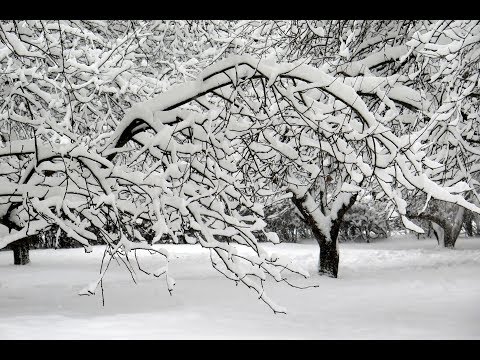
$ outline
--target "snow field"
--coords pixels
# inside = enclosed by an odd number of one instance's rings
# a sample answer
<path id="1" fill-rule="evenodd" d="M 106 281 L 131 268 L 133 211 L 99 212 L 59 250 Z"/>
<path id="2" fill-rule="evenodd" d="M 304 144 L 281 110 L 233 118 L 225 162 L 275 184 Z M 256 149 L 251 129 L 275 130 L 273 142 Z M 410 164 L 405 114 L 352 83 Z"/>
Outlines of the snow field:
<path id="1" fill-rule="evenodd" d="M 31 265 L 14 267 L 11 251 L 0 251 L 0 339 L 166 339 L 259 338 L 314 339 L 341 338 L 419 339 L 480 338 L 480 239 L 459 238 L 455 251 L 437 248 L 434 240 L 396 237 L 386 241 L 369 244 L 340 244 L 341 258 L 339 279 L 317 276 L 318 246 L 312 242 L 297 244 L 262 244 L 268 251 L 287 256 L 303 265 L 311 274 L 310 279 L 291 278 L 296 285 L 318 285 L 318 288 L 296 289 L 270 280 L 266 286 L 269 296 L 277 303 L 287 308 L 287 315 L 273 313 L 252 291 L 225 278 L 211 267 L 207 250 L 193 245 L 163 245 L 174 256 L 168 268 L 177 282 L 171 297 L 168 293 L 164 277 L 152 280 L 139 272 L 136 286 L 123 265 L 111 264 L 104 282 L 105 307 L 102 307 L 100 288 L 95 296 L 77 296 L 78 291 L 97 277 L 103 250 L 101 246 L 94 247 L 93 253 L 85 254 L 82 249 L 31 250 Z M 140 258 L 145 267 L 158 265 L 146 254 Z"/>

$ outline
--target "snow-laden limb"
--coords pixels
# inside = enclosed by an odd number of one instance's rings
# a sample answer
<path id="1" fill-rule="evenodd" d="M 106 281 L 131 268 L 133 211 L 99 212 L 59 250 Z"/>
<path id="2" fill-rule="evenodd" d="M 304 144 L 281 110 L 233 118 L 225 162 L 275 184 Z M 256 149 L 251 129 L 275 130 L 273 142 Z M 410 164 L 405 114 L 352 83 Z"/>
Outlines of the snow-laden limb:
<path id="1" fill-rule="evenodd" d="M 393 86 L 398 79 L 369 77 L 360 87 L 349 79 L 337 78 L 311 66 L 299 63 L 294 67 L 261 60 L 246 55 L 227 58 L 204 70 L 198 80 L 179 85 L 168 92 L 140 105 L 137 110 L 125 117 L 111 141 L 105 150 L 112 155 L 118 146 L 126 143 L 117 141 L 131 130 L 144 151 L 151 146 L 137 136 L 137 132 L 146 129 L 159 129 L 159 125 L 151 124 L 153 118 L 167 126 L 163 132 L 174 149 L 179 149 L 181 145 L 168 129 L 185 129 L 188 114 L 169 115 L 178 107 L 193 103 L 211 112 L 215 108 L 217 96 L 230 105 L 227 109 L 218 111 L 206 122 L 195 120 L 195 126 L 212 128 L 222 132 L 223 143 L 212 141 L 213 153 L 223 159 L 233 154 L 225 149 L 225 140 L 232 141 L 226 147 L 234 150 L 232 161 L 236 164 L 235 173 L 241 169 L 241 179 L 249 184 L 249 188 L 240 186 L 236 189 L 258 192 L 253 184 L 269 184 L 277 188 L 287 185 L 300 205 L 310 213 L 319 213 L 311 219 L 327 242 L 338 230 L 331 232 L 332 224 L 341 222 L 342 215 L 355 200 L 360 188 L 351 185 L 363 183 L 364 178 L 374 176 L 385 188 L 384 194 L 398 207 L 401 214 L 405 216 L 405 204 L 401 192 L 391 190 L 391 181 L 408 190 L 419 189 L 433 197 L 457 201 L 477 211 L 478 208 L 451 195 L 448 190 L 424 186 L 426 180 L 416 181 L 417 172 L 425 172 L 439 163 L 427 158 L 425 152 L 420 151 L 422 136 L 398 136 L 384 123 L 380 123 L 370 110 L 361 95 L 382 84 Z M 424 104 L 415 101 L 415 96 L 421 96 L 414 89 L 400 91 L 401 87 L 392 87 L 393 93 L 398 89 L 395 100 L 402 96 L 421 109 Z M 208 164 L 209 149 L 205 148 L 206 166 L 197 166 L 195 160 L 190 161 L 192 167 L 204 175 L 213 170 Z M 319 196 L 315 202 L 308 201 L 310 194 L 302 200 L 310 189 Z M 405 218 L 404 223 L 413 230 L 422 231 Z M 187 149 L 185 154 L 196 157 L 199 153 Z M 208 135 L 197 138 L 204 143 L 209 143 Z M 432 116 L 431 124 L 438 122 L 439 116 Z M 193 137 L 202 130 L 191 131 Z M 263 102 L 260 107 L 249 104 Z M 216 182 L 209 177 L 209 185 Z M 197 221 L 191 224 L 198 229 Z M 375 93 L 379 98 L 385 93 Z M 203 216 L 212 215 L 208 210 Z M 207 93 L 213 96 L 206 100 Z"/>
<path id="2" fill-rule="evenodd" d="M 478 48 L 480 29 L 477 21 L 438 21 L 431 23 L 426 23 L 416 29 L 406 43 L 409 48 L 409 54 L 414 55 L 421 66 L 417 67 L 416 75 L 417 86 L 432 105 L 431 114 L 426 118 L 417 120 L 414 135 L 423 145 L 421 151 L 426 153 L 428 157 L 424 162 L 428 168 L 426 173 L 431 180 L 447 189 L 450 194 L 462 194 L 462 200 L 445 199 L 438 193 L 437 200 L 429 201 L 432 190 L 418 200 L 412 199 L 414 206 L 409 216 L 435 222 L 435 227 L 440 226 L 445 238 L 444 246 L 452 247 L 459 232 L 458 219 L 469 206 L 462 202 L 464 196 L 472 202 L 478 203 L 478 193 L 476 189 L 478 174 L 477 159 L 479 154 L 476 128 L 478 123 L 478 100 L 475 94 L 478 94 L 478 63 L 480 52 Z M 430 183 L 426 187 L 434 187 Z"/>
<path id="3" fill-rule="evenodd" d="M 330 262 L 326 270 L 336 277 L 338 259 L 337 238 L 343 216 L 364 191 L 379 186 L 377 197 L 386 199 L 398 211 L 407 227 L 420 231 L 407 217 L 411 194 L 423 193 L 429 201 L 444 200 L 479 213 L 480 209 L 462 196 L 466 192 L 475 192 L 479 135 L 475 123 L 478 119 L 478 71 L 473 71 L 478 63 L 478 26 L 474 23 L 339 21 L 328 22 L 221 22 L 214 37 L 208 24 L 177 22 L 133 22 L 125 29 L 120 22 L 85 22 L 85 31 L 79 31 L 76 22 L 60 21 L 2 22 L 2 38 L 9 41 L 0 47 L 0 60 L 6 69 L 2 79 L 0 166 L 2 190 L 0 196 L 2 223 L 12 230 L 4 244 L 52 227 L 88 247 L 99 240 L 107 244 L 107 265 L 114 258 L 121 260 L 136 280 L 132 256 L 138 251 L 159 252 L 163 261 L 153 269 L 138 268 L 153 277 L 164 276 L 170 292 L 174 283 L 162 258 L 167 256 L 154 243 L 165 241 L 197 243 L 212 250 L 212 264 L 228 278 L 245 284 L 276 311 L 281 311 L 263 291 L 263 282 L 270 277 L 278 281 L 288 281 L 281 269 L 307 276 L 292 263 L 264 253 L 257 240 L 261 237 L 276 243 L 280 238 L 265 230 L 263 205 L 291 197 L 302 215 L 316 231 L 315 235 L 327 253 L 320 254 L 320 265 Z M 84 293 L 94 293 L 107 270 L 102 265 L 100 277 Z M 166 44 L 174 49 L 171 54 L 163 53 Z M 293 35 L 285 42 L 285 28 Z M 248 256 L 236 251 L 246 247 Z M 229 52 L 243 55 L 222 57 Z M 437 45 L 439 38 L 449 40 Z"/>
<path id="4" fill-rule="evenodd" d="M 398 60 L 407 53 L 408 49 L 407 45 L 391 46 L 387 45 L 379 51 L 371 54 L 360 60 L 355 61 L 344 64 L 338 67 L 337 71 L 340 73 L 344 73 L 351 77 L 357 76 L 361 74 L 366 74 L 370 73 L 370 69 L 381 65 L 385 63 L 390 61 L 394 61 Z"/>

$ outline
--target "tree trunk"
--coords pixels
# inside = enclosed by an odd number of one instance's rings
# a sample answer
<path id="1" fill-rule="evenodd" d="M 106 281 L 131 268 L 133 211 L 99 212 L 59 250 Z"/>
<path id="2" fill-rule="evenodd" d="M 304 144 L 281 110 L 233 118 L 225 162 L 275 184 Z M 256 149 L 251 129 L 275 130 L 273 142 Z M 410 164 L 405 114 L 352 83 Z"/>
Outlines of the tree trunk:
<path id="1" fill-rule="evenodd" d="M 292 199 L 294 203 L 303 215 L 306 222 L 312 230 L 314 237 L 319 245 L 319 263 L 318 268 L 319 274 L 331 277 L 336 278 L 338 274 L 339 254 L 337 248 L 337 241 L 338 231 L 334 240 L 333 238 L 329 239 L 324 235 L 317 225 L 315 220 L 311 213 L 305 208 L 302 200 L 294 197 Z"/>
<path id="2" fill-rule="evenodd" d="M 300 212 L 311 229 L 315 238 L 320 246 L 319 259 L 319 274 L 335 278 L 338 276 L 339 256 L 337 241 L 341 223 L 346 212 L 354 203 L 358 194 L 352 195 L 348 203 L 343 205 L 337 212 L 335 220 L 331 221 L 330 231 L 329 232 L 328 237 L 323 233 L 314 217 L 316 213 L 321 211 L 318 205 L 314 210 L 308 207 L 315 203 L 306 201 L 309 195 L 308 192 L 305 196 L 299 199 L 294 196 L 292 200 Z"/>
<path id="3" fill-rule="evenodd" d="M 431 234 L 432 230 L 434 234 L 437 238 L 437 236 L 433 230 L 432 226 L 432 222 L 430 221 L 428 221 L 428 227 L 427 238 L 430 238 L 431 236 Z M 437 239 L 438 241 L 438 238 Z"/>
<path id="4" fill-rule="evenodd" d="M 432 226 L 437 237 L 437 239 L 439 246 L 449 248 L 454 248 L 456 241 L 457 237 L 458 239 L 459 231 L 458 226 L 449 226 L 446 228 L 444 228 L 433 222 L 432 221 Z"/>
<path id="5" fill-rule="evenodd" d="M 14 257 L 14 265 L 25 265 L 30 263 L 29 255 L 30 241 L 37 238 L 37 234 L 33 235 L 29 235 L 10 244 L 9 247 L 13 251 Z M 10 232 L 13 229 L 20 231 L 22 228 L 10 220 L 10 215 L 12 210 L 16 208 L 19 205 L 11 205 L 7 212 L 2 219 L 2 224 L 7 226 Z"/>
<path id="6" fill-rule="evenodd" d="M 438 209 L 434 212 L 430 213 L 428 212 L 424 212 L 420 214 L 413 214 L 409 212 L 407 215 L 408 217 L 424 219 L 430 221 L 439 245 L 440 246 L 449 248 L 453 248 L 462 228 L 465 212 L 465 208 L 458 206 L 453 221 L 444 216 Z"/>
<path id="7" fill-rule="evenodd" d="M 438 245 L 443 246 L 444 246 L 444 232 L 445 232 L 443 228 L 435 222 L 431 221 L 431 225 L 435 236 L 437 240 Z"/>
<path id="8" fill-rule="evenodd" d="M 475 214 L 474 217 L 474 221 L 476 225 L 476 235 L 480 235 L 480 216 L 477 214 Z"/>
<path id="9" fill-rule="evenodd" d="M 328 242 L 323 235 L 322 238 L 316 240 L 319 244 L 320 249 L 319 254 L 319 273 L 330 277 L 337 278 L 338 274 L 339 256 L 337 245 L 337 241 L 332 239 Z"/>
<path id="10" fill-rule="evenodd" d="M 328 276 L 336 279 L 338 275 L 339 255 L 337 244 L 338 233 L 334 240 L 332 237 L 329 241 L 326 236 L 313 224 L 313 225 L 309 223 L 311 227 L 314 237 L 319 245 L 319 257 L 318 270 L 319 274 Z"/>
<path id="11" fill-rule="evenodd" d="M 13 251 L 14 257 L 14 264 L 17 265 L 25 265 L 29 263 L 30 262 L 29 255 L 29 243 L 27 240 L 23 239 L 10 244 Z"/>
<path id="12" fill-rule="evenodd" d="M 453 235 L 449 232 L 445 232 L 444 239 L 444 247 L 449 248 L 454 248 L 454 247 L 456 240 Z"/>
<path id="13" fill-rule="evenodd" d="M 465 230 L 468 236 L 473 236 L 473 224 L 472 226 L 473 218 L 473 212 L 469 210 L 465 210 L 465 212 L 463 216 L 463 219 Z"/>
<path id="14" fill-rule="evenodd" d="M 463 221 L 466 209 L 460 206 L 455 217 L 454 221 L 453 226 L 450 227 L 450 230 L 448 236 L 445 236 L 445 247 L 452 248 L 454 247 L 457 239 L 458 239 L 461 229 L 462 229 Z"/>

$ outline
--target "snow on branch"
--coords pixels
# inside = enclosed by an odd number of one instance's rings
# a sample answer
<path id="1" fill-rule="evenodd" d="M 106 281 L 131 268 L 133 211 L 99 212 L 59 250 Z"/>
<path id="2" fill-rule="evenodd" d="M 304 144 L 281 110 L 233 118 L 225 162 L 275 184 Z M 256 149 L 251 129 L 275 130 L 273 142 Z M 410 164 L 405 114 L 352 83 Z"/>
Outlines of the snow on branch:
<path id="1" fill-rule="evenodd" d="M 213 30 L 203 23 L 167 22 L 85 22 L 82 32 L 74 21 L 28 21 L 1 23 L 0 63 L 3 67 L 0 109 L 0 183 L 1 223 L 11 230 L 0 242 L 0 247 L 55 226 L 89 250 L 94 242 L 107 244 L 99 278 L 80 293 L 95 294 L 113 258 L 123 262 L 136 282 L 135 262 L 141 272 L 154 277 L 164 276 L 170 292 L 175 283 L 169 272 L 169 255 L 158 243 L 165 240 L 197 244 L 210 250 L 213 267 L 228 278 L 251 289 L 276 312 L 285 312 L 263 291 L 266 279 L 289 283 L 288 274 L 309 275 L 291 261 L 266 252 L 259 243 L 260 236 L 276 244 L 278 236 L 265 230 L 263 205 L 291 197 L 326 239 L 330 239 L 346 211 L 363 191 L 376 186 L 381 190 L 378 194 L 391 202 L 408 228 L 420 231 L 407 217 L 409 195 L 420 190 L 429 198 L 450 202 L 480 214 L 480 209 L 462 195 L 475 190 L 479 150 L 478 113 L 478 23 L 448 22 L 333 22 L 328 27 L 322 22 L 298 22 L 303 29 L 286 45 L 281 31 L 291 28 L 291 22 L 266 22 L 261 31 L 256 22 L 226 23 L 224 28 Z M 136 255 L 140 250 L 159 255 L 161 264 L 153 269 L 142 265 Z M 317 44 L 323 55 L 313 48 L 308 58 L 296 55 L 291 45 L 306 50 L 309 44 Z M 204 38 L 208 31 L 216 32 L 211 41 Z"/>

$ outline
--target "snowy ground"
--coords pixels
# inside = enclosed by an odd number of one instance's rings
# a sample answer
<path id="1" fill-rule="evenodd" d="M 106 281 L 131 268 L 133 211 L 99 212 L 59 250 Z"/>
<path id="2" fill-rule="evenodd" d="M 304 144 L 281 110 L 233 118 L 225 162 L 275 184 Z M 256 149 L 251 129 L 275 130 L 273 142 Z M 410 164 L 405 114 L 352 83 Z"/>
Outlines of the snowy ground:
<path id="1" fill-rule="evenodd" d="M 314 273 L 319 248 L 314 243 L 265 245 L 268 249 L 301 261 L 312 274 L 309 280 L 296 279 L 299 284 L 319 284 L 318 288 L 299 290 L 280 284 L 268 284 L 269 296 L 288 309 L 288 315 L 275 314 L 248 289 L 225 279 L 210 266 L 207 251 L 191 245 L 166 246 L 175 256 L 169 270 L 177 282 L 172 297 L 168 294 L 164 278 L 152 279 L 144 277 L 135 285 L 124 267 L 112 264 L 105 280 L 105 308 L 101 304 L 101 296 L 78 296 L 77 291 L 96 278 L 103 248 L 96 246 L 92 254 L 85 254 L 82 249 L 46 250 L 31 251 L 31 264 L 22 267 L 14 266 L 11 251 L 0 251 L 0 339 L 72 339 L 204 338 L 318 338 L 408 338 L 413 339 L 480 338 L 480 239 L 459 239 L 456 250 L 438 249 L 433 239 L 395 238 L 372 244 L 340 244 L 341 258 L 339 279 L 322 278 Z"/>

